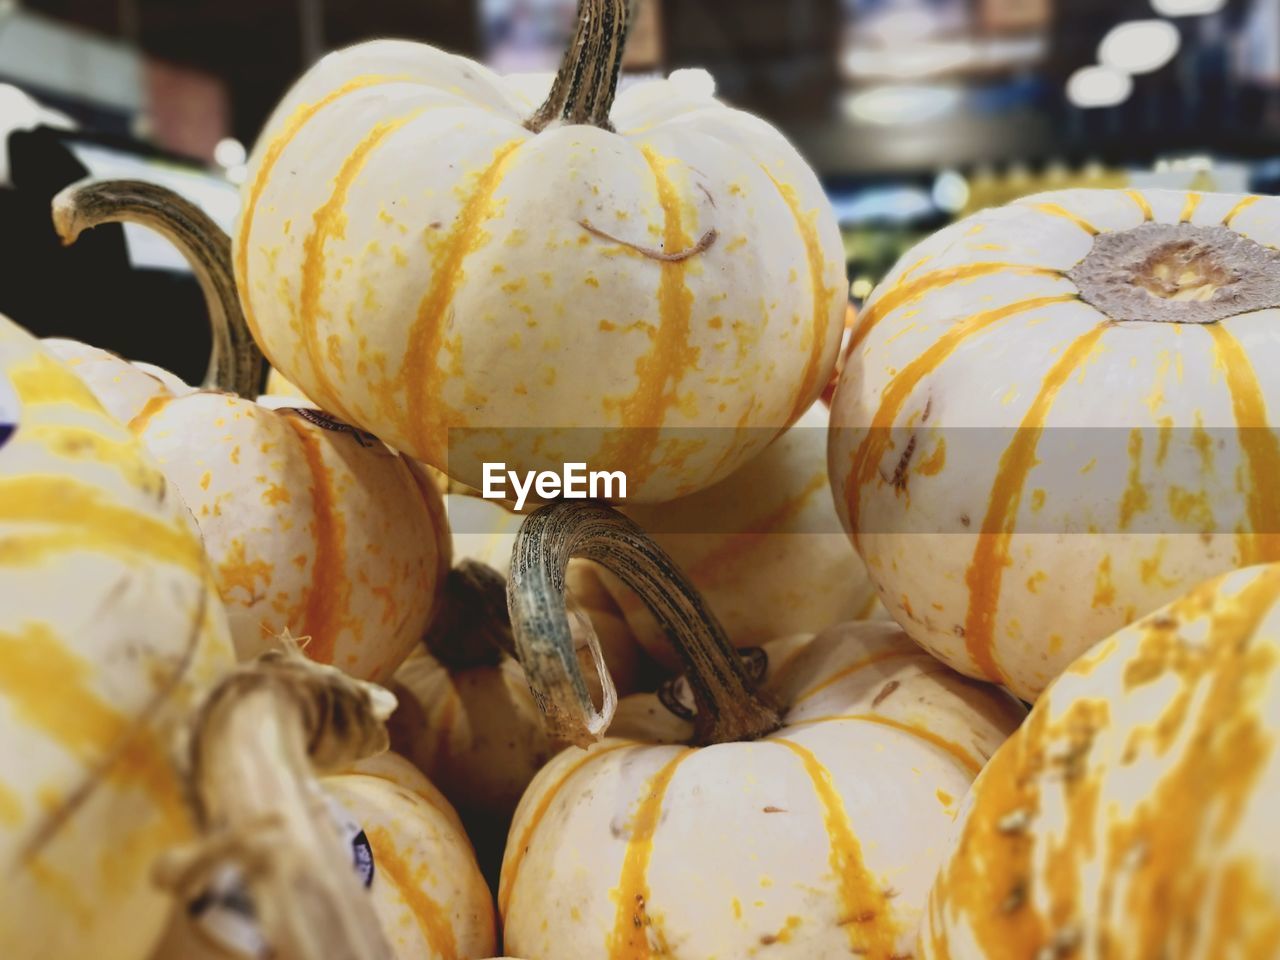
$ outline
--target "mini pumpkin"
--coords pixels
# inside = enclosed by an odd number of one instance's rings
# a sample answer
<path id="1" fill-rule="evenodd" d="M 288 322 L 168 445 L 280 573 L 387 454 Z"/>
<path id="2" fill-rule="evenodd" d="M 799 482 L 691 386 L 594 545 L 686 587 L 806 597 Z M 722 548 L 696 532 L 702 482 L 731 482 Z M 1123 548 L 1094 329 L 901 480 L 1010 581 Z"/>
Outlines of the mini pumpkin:
<path id="1" fill-rule="evenodd" d="M 843 533 L 829 490 L 826 467 L 827 409 L 815 403 L 795 425 L 746 466 L 707 490 L 658 506 L 623 506 L 619 508 L 654 539 L 687 575 L 737 646 L 753 646 L 793 633 L 815 633 L 834 623 L 885 615 L 861 561 Z M 632 632 L 649 653 L 673 668 L 679 661 L 663 630 L 641 599 L 605 570 L 600 577 L 625 615 Z"/>
<path id="2" fill-rule="evenodd" d="M 141 368 L 79 344 L 59 343 L 52 347 L 90 373 L 98 397 L 140 438 L 181 493 L 200 526 L 241 658 L 257 655 L 283 633 L 308 637 L 307 655 L 363 678 L 386 679 L 410 651 L 434 615 L 438 585 L 449 565 L 448 529 L 439 492 L 414 463 L 393 453 L 378 440 L 307 404 L 271 398 L 253 401 L 264 363 L 246 330 L 231 276 L 228 238 L 196 208 L 167 190 L 134 182 L 100 182 L 70 187 L 55 199 L 55 222 L 66 243 L 98 223 L 132 220 L 145 224 L 167 236 L 192 264 L 205 289 L 215 330 L 215 349 L 208 386 L 230 391 L 179 389 Z"/>
<path id="3" fill-rule="evenodd" d="M 615 92 L 628 21 L 628 0 L 582 0 L 573 44 L 541 107 L 528 97 L 529 77 L 501 78 L 482 65 L 420 44 L 381 40 L 328 55 L 306 73 L 277 107 L 252 153 L 235 242 L 236 272 L 249 323 L 274 366 L 322 406 L 474 489 L 482 488 L 482 462 L 501 460 L 522 473 L 577 461 L 627 473 L 629 501 L 660 502 L 706 487 L 743 464 L 814 401 L 833 367 L 847 297 L 843 250 L 835 220 L 816 177 L 783 136 L 765 122 L 715 101 L 705 76 L 690 72 Z"/>
<path id="4" fill-rule="evenodd" d="M 838 509 L 891 613 L 918 642 L 962 672 L 1000 682 L 1030 700 L 1087 647 L 1214 573 L 1280 557 L 1280 445 L 1273 430 L 1280 397 L 1271 330 L 1280 317 L 1280 199 L 1153 190 L 1079 190 L 1036 196 L 962 220 L 908 252 L 872 296 L 856 328 L 833 405 L 829 467 Z"/>
<path id="5" fill-rule="evenodd" d="M 167 846 L 189 840 L 195 831 L 184 800 L 182 779 L 170 762 L 167 732 L 233 662 L 228 628 L 207 568 L 197 531 L 175 491 L 135 439 L 105 412 L 85 384 L 20 328 L 0 316 L 0 737 L 5 762 L 0 770 L 0 861 L 7 867 L 0 907 L 0 955 L 13 960 L 79 956 L 131 960 L 146 953 L 161 931 L 168 902 L 149 882 L 151 862 Z"/>
<path id="6" fill-rule="evenodd" d="M 1280 788 L 1280 564 L 1244 569 L 1213 579 L 1097 645 L 1072 664 L 1042 695 L 1022 728 L 999 750 L 973 786 L 952 851 L 936 877 L 918 954 L 931 960 L 996 960 L 1048 956 L 1131 958 L 1268 958 L 1280 952 L 1280 828 L 1275 817 L 1275 797 Z"/>
<path id="7" fill-rule="evenodd" d="M 505 855 L 499 898 L 506 949 L 523 957 L 749 956 L 765 947 L 781 958 L 856 954 L 883 960 L 908 952 L 933 874 L 944 852 L 958 801 L 985 760 L 1019 723 L 1022 708 L 1001 691 L 964 679 L 931 659 L 890 622 L 851 623 L 749 658 L 770 670 L 760 689 L 701 601 L 666 558 L 632 523 L 603 507 L 559 504 L 533 514 L 520 533 L 508 591 L 521 658 L 553 732 L 590 747 L 564 751 L 536 777 L 518 808 Z M 568 555 L 587 555 L 625 576 L 671 630 L 686 659 L 692 705 L 675 688 L 623 703 L 609 738 L 592 744 L 611 718 L 592 705 L 569 636 L 559 584 Z"/>

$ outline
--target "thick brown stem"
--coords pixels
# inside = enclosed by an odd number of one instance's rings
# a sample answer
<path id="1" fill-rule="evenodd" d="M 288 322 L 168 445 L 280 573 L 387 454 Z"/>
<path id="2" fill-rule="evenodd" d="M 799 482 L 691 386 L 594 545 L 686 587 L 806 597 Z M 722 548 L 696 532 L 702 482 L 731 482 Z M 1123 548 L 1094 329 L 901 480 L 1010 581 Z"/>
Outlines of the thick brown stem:
<path id="1" fill-rule="evenodd" d="M 395 699 L 383 689 L 351 679 L 336 669 L 311 662 L 295 651 L 268 654 L 229 676 L 211 694 L 197 716 L 190 744 L 191 795 L 207 849 L 188 859 L 195 864 L 181 885 L 191 891 L 218 868 L 238 867 L 272 956 L 292 960 L 371 960 L 392 957 L 371 900 L 351 866 L 351 851 L 344 846 L 314 773 L 339 768 L 387 748 L 385 723 Z"/>
<path id="2" fill-rule="evenodd" d="M 605 694 L 603 708 L 598 710 L 590 697 L 576 654 L 565 609 L 565 573 L 570 557 L 585 557 L 607 567 L 644 600 L 668 633 L 683 660 L 696 707 L 695 742 L 703 744 L 755 739 L 775 730 L 780 724 L 778 710 L 758 691 L 718 621 L 668 555 L 628 519 L 614 510 L 597 504 L 554 503 L 528 516 L 516 538 L 508 587 L 508 603 L 518 653 L 536 699 L 545 716 L 551 736 L 585 746 L 604 734 L 616 705 L 616 694 L 594 635 L 588 637 Z"/>
<path id="3" fill-rule="evenodd" d="M 559 69 L 548 97 L 525 126 L 537 133 L 556 121 L 572 124 L 589 124 L 612 130 L 609 117 L 617 87 L 630 19 L 628 0 L 579 0 L 575 34 Z"/>
<path id="4" fill-rule="evenodd" d="M 71 245 L 83 231 L 104 223 L 127 222 L 146 226 L 167 238 L 190 264 L 204 293 L 212 330 L 212 353 L 203 386 L 255 399 L 263 388 L 267 366 L 265 358 L 253 339 L 242 312 L 233 275 L 230 240 L 226 233 L 199 208 L 171 190 L 147 182 L 127 180 L 97 181 L 87 180 L 67 187 L 53 199 L 52 211 L 55 228 L 64 245 Z"/>
<path id="5" fill-rule="evenodd" d="M 451 670 L 457 670 L 496 665 L 506 656 L 514 656 L 515 652 L 506 600 L 506 581 L 500 573 L 487 565 L 471 560 L 464 560 L 448 573 L 443 592 L 443 607 L 423 640 L 433 657 Z"/>

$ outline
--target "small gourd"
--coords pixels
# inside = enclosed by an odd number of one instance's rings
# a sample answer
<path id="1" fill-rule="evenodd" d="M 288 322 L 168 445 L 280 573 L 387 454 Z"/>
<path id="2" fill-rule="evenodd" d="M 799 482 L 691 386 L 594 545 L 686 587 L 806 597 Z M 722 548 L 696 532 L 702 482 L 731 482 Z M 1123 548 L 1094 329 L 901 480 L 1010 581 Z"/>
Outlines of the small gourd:
<path id="1" fill-rule="evenodd" d="M 107 414 L 84 383 L 22 329 L 0 316 L 0 755 L 0 862 L 6 866 L 0 908 L 0 955 L 10 960 L 90 956 L 104 960 L 137 960 L 160 935 L 169 902 L 150 882 L 151 863 L 160 852 L 195 835 L 179 773 L 170 762 L 168 731 L 188 714 L 205 689 L 234 664 L 227 624 L 207 567 L 197 530 L 176 492 L 136 440 Z"/>
<path id="2" fill-rule="evenodd" d="M 694 585 L 737 646 L 751 646 L 794 633 L 815 633 L 834 623 L 885 615 L 862 563 L 845 536 L 830 495 L 826 471 L 827 409 L 819 402 L 750 463 L 705 491 L 660 505 L 618 507 L 666 551 Z M 599 575 L 622 611 L 633 634 L 650 654 L 672 668 L 680 663 L 663 630 L 643 601 L 606 570 Z"/>
<path id="3" fill-rule="evenodd" d="M 615 97 L 629 14 L 629 0 L 580 0 L 576 35 L 550 90 L 526 77 L 500 78 L 483 65 L 421 44 L 379 39 L 325 56 L 297 82 L 273 113 L 250 157 L 235 245 L 236 276 L 250 325 L 274 367 L 325 408 L 472 488 L 481 489 L 484 461 L 502 460 L 522 473 L 579 461 L 628 474 L 628 501 L 660 502 L 704 488 L 744 464 L 815 401 L 833 366 L 847 300 L 844 252 L 834 215 L 813 172 L 776 128 L 715 100 L 711 80 L 697 70 L 636 84 Z"/>
<path id="4" fill-rule="evenodd" d="M 435 612 L 438 586 L 450 562 L 448 528 L 439 491 L 416 464 L 390 451 L 384 444 L 306 403 L 270 398 L 254 401 L 265 363 L 245 328 L 232 278 L 228 238 L 198 209 L 165 189 L 122 180 L 71 186 L 54 200 L 55 222 L 65 242 L 73 242 L 80 232 L 103 222 L 132 221 L 147 225 L 170 239 L 191 263 L 205 291 L 216 338 L 207 389 L 194 390 L 83 345 L 62 341 L 52 347 L 87 372 L 100 401 L 131 427 L 181 493 L 200 527 L 241 658 L 249 658 L 270 647 L 275 636 L 307 637 L 306 654 L 368 680 L 387 679 L 419 639 Z"/>
<path id="5" fill-rule="evenodd" d="M 961 672 L 1005 684 L 1023 699 L 1033 699 L 1073 660 L 1096 642 L 1218 572 L 1280 559 L 1280 388 L 1274 332 L 1280 312 L 1280 198 L 1161 190 L 1074 190 L 1033 196 L 952 224 L 905 255 L 871 297 L 855 329 L 831 411 L 830 476 L 838 508 L 892 616 L 923 646 Z"/>
<path id="6" fill-rule="evenodd" d="M 1238 570 L 1210 581 L 1100 643 L 1080 657 L 1042 694 L 1021 729 L 998 751 L 972 787 L 951 852 L 936 877 L 917 955 L 930 960 L 1024 960 L 1029 957 L 1103 957 L 1120 960 L 1175 956 L 1184 960 L 1275 958 L 1280 950 L 1280 832 L 1275 803 L 1280 790 L 1280 564 Z"/>
<path id="7" fill-rule="evenodd" d="M 706 608 L 663 553 L 629 521 L 605 507 L 557 504 L 532 515 L 520 531 L 508 594 L 519 653 L 554 734 L 588 748 L 565 750 L 535 778 L 516 812 L 504 860 L 499 899 L 506 949 L 531 960 L 571 957 L 625 958 L 660 955 L 747 957 L 764 948 L 780 958 L 854 955 L 883 960 L 909 953 L 932 877 L 944 853 L 958 802 L 985 760 L 1016 727 L 1023 709 L 1002 691 L 963 678 L 932 660 L 889 621 L 854 622 L 741 659 Z M 687 697 L 675 686 L 622 703 L 608 739 L 593 743 L 613 717 L 593 706 L 570 640 L 560 584 L 569 555 L 588 556 L 626 578 L 671 631 L 687 665 Z M 759 690 L 754 683 L 765 661 L 769 670 Z"/>

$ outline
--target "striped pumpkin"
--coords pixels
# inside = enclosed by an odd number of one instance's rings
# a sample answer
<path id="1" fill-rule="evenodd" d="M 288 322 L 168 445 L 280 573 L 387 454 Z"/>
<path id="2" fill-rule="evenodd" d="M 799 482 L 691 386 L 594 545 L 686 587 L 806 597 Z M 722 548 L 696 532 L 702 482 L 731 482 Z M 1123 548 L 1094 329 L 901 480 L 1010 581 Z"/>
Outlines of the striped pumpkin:
<path id="1" fill-rule="evenodd" d="M 1032 699 L 1084 649 L 1211 575 L 1280 556 L 1280 445 L 1271 429 L 1280 403 L 1273 328 L 1280 319 L 1280 199 L 1162 191 L 1081 190 L 1035 196 L 951 225 L 907 254 L 873 295 L 856 328 L 833 407 L 828 464 L 838 508 L 890 612 L 919 643 L 960 671 L 1004 683 L 1024 699 Z"/>
<path id="2" fill-rule="evenodd" d="M 1021 960 L 1031 957 L 1131 960 L 1157 957 L 1266 959 L 1280 956 L 1280 827 L 1275 814 L 1280 782 L 1280 564 L 1243 569 L 1212 580 L 1101 643 L 1080 658 L 1044 693 L 1020 731 L 998 751 L 973 787 L 953 849 L 936 879 L 917 956 L 938 960 Z"/>
<path id="3" fill-rule="evenodd" d="M 0 773 L 0 860 L 5 866 L 4 895 L 0 900 L 0 955 L 11 960 L 76 956 L 131 960 L 144 956 L 160 933 L 169 902 L 150 882 L 151 861 L 162 851 L 193 836 L 180 777 L 171 762 L 170 732 L 209 685 L 234 662 L 226 622 L 209 577 L 197 532 L 181 500 L 137 442 L 103 410 L 84 383 L 11 322 L 0 316 L 0 740 L 5 760 Z"/>
<path id="4" fill-rule="evenodd" d="M 815 633 L 832 624 L 884 614 L 861 561 L 845 538 L 830 495 L 826 472 L 827 408 L 815 403 L 794 426 L 745 467 L 707 490 L 663 505 L 620 507 L 674 559 L 711 607 L 736 645 L 751 646 L 794 633 Z M 601 571 L 602 581 L 618 603 L 633 634 L 650 654 L 673 668 L 679 661 L 663 630 L 643 602 L 608 571 Z"/>
<path id="5" fill-rule="evenodd" d="M 376 680 L 388 678 L 421 636 L 436 608 L 438 585 L 450 562 L 447 524 L 439 491 L 418 466 L 392 452 L 384 444 L 301 401 L 271 398 L 252 399 L 263 362 L 244 329 L 231 276 L 228 239 L 200 212 L 166 190 L 129 183 L 99 183 L 70 188 L 55 201 L 55 220 L 66 241 L 97 223 L 136 219 L 168 235 L 204 278 L 215 330 L 235 330 L 237 348 L 215 355 L 210 385 L 242 394 L 196 390 L 93 348 L 67 341 L 53 342 L 50 348 L 84 371 L 100 400 L 140 438 L 184 498 L 199 524 L 240 657 L 247 659 L 270 647 L 281 633 L 307 638 L 306 653 L 319 662 L 335 664 L 354 676 Z"/>
<path id="6" fill-rule="evenodd" d="M 592 507 L 572 515 L 563 505 L 533 515 L 522 532 L 512 583 L 512 614 L 522 658 L 554 728 L 583 711 L 559 691 L 553 668 L 539 669 L 548 639 L 568 637 L 554 589 L 563 536 L 616 570 L 633 570 L 632 583 L 670 623 L 682 622 L 675 639 L 688 657 L 692 709 L 677 687 L 623 701 L 606 740 L 562 753 L 535 778 L 517 810 L 504 861 L 498 900 L 507 950 L 530 960 L 570 957 L 751 956 L 763 949 L 783 959 L 854 955 L 883 960 L 909 953 L 931 879 L 944 855 L 959 800 L 984 762 L 1018 725 L 1023 708 L 1001 691 L 961 678 L 921 651 L 894 623 L 869 621 L 836 626 L 815 637 L 764 648 L 769 667 L 760 690 L 682 579 L 634 526 Z"/>
<path id="7" fill-rule="evenodd" d="M 817 398 L 834 362 L 847 297 L 841 237 L 817 179 L 790 144 L 769 124 L 716 102 L 705 75 L 691 71 L 614 93 L 627 20 L 627 0 L 581 0 L 578 34 L 552 89 L 527 77 L 501 78 L 479 64 L 422 45 L 379 40 L 329 55 L 304 75 L 273 113 L 250 159 L 235 247 L 237 279 L 256 338 L 275 367 L 322 406 L 475 489 L 482 487 L 482 462 L 501 460 L 521 472 L 579 461 L 628 474 L 628 500 L 659 502 L 706 487 L 744 463 Z"/>

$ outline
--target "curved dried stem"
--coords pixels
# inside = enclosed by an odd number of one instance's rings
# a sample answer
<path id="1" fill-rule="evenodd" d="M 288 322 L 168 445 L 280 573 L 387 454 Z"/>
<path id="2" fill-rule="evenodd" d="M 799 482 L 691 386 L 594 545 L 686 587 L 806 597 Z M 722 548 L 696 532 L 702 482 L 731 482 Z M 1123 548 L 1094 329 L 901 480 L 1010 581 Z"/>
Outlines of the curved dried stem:
<path id="1" fill-rule="evenodd" d="M 332 667 L 316 664 L 295 651 L 270 653 L 230 675 L 210 694 L 197 716 L 190 742 L 190 791 L 205 846 L 190 856 L 179 889 L 194 890 L 221 869 L 232 865 L 241 873 L 263 936 L 274 956 L 291 960 L 389 960 L 392 956 L 371 900 L 354 871 L 315 774 L 343 767 L 387 748 L 385 720 L 394 706 L 394 697 L 382 688 L 351 679 Z"/>
<path id="2" fill-rule="evenodd" d="M 64 245 L 72 245 L 83 231 L 105 223 L 134 223 L 150 228 L 168 239 L 192 267 L 206 300 L 212 332 L 212 354 L 203 387 L 226 391 L 254 400 L 263 388 L 267 368 L 266 359 L 253 339 L 242 311 L 233 275 L 230 240 L 226 233 L 199 208 L 170 189 L 137 180 L 89 180 L 70 185 L 53 198 L 52 208 L 53 224 Z"/>
<path id="3" fill-rule="evenodd" d="M 669 556 L 626 517 L 604 505 L 561 502 L 544 507 L 527 517 L 516 538 L 508 584 L 508 603 L 518 655 L 552 737 L 585 746 L 602 736 L 616 708 L 616 693 L 593 630 L 588 638 L 604 692 L 604 705 L 598 710 L 590 696 L 577 656 L 565 608 L 565 571 L 571 557 L 585 557 L 609 569 L 644 600 L 667 632 L 685 664 L 687 679 L 696 705 L 695 742 L 702 744 L 754 739 L 776 730 L 780 721 L 777 709 L 758 690 L 718 622 Z"/>

